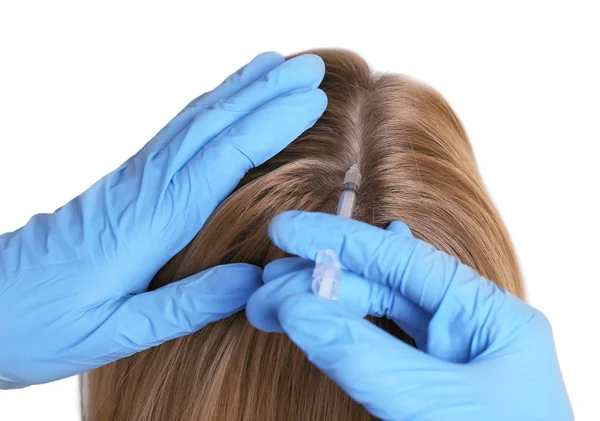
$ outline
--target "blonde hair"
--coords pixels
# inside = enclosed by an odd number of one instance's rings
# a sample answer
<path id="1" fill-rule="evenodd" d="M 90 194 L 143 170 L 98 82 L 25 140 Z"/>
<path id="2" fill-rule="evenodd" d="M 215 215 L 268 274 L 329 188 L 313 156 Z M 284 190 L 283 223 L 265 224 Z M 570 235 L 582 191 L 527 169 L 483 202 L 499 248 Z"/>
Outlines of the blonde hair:
<path id="1" fill-rule="evenodd" d="M 271 243 L 267 235 L 268 223 L 277 214 L 290 208 L 334 213 L 344 174 L 353 163 L 359 163 L 363 181 L 356 200 L 355 218 L 383 228 L 393 220 L 403 220 L 416 236 L 455 256 L 512 293 L 522 297 L 523 289 L 517 263 L 507 232 L 482 183 L 468 139 L 460 122 L 446 101 L 432 89 L 404 76 L 372 73 L 363 59 L 350 52 L 339 50 L 317 50 L 326 63 L 326 75 L 321 87 L 328 94 L 329 104 L 322 118 L 281 153 L 264 164 L 250 171 L 226 201 L 222 203 L 193 241 L 167 264 L 153 279 L 152 290 L 218 264 L 242 261 L 262 266 L 285 255 Z M 310 363 L 284 334 L 265 334 L 249 325 L 243 312 L 210 325 L 189 337 L 180 338 L 87 373 L 88 394 L 83 418 L 91 421 L 194 420 L 372 420 L 371 416 Z M 385 319 L 372 320 L 411 344 L 410 338 Z"/>

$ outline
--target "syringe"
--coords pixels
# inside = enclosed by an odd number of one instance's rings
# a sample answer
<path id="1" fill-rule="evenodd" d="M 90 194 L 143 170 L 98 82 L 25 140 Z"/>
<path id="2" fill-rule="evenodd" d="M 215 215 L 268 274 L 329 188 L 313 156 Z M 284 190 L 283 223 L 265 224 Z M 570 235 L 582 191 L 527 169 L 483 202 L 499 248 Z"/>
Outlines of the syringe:
<path id="1" fill-rule="evenodd" d="M 312 291 L 319 296 L 331 300 L 335 300 L 339 299 L 341 292 L 341 288 L 342 270 L 338 259 L 334 251 L 330 249 L 318 251 L 313 272 Z M 358 164 L 354 164 L 345 174 L 343 186 L 338 203 L 336 215 L 351 218 L 353 213 L 357 193 L 361 180 L 361 175 L 358 168 Z"/>

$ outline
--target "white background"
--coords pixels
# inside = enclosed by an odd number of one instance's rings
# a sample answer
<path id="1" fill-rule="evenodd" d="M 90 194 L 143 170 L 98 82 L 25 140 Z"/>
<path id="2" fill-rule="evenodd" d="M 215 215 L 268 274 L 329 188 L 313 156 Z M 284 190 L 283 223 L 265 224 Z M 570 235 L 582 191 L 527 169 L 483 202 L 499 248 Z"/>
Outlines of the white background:
<path id="1" fill-rule="evenodd" d="M 431 84 L 445 95 L 464 123 L 473 143 L 483 177 L 512 235 L 524 273 L 530 302 L 545 312 L 553 323 L 561 366 L 578 420 L 599 420 L 598 397 L 600 373 L 597 346 L 599 285 L 598 262 L 600 257 L 598 144 L 600 140 L 599 111 L 600 83 L 598 14 L 589 3 L 565 2 L 562 7 L 553 2 L 471 2 L 419 2 L 417 6 L 397 1 L 366 1 L 357 6 L 331 1 L 220 1 L 166 2 L 159 6 L 152 2 L 0 1 L 0 233 L 18 228 L 34 213 L 53 211 L 134 153 L 192 98 L 207 90 L 261 51 L 275 50 L 286 54 L 313 47 L 345 47 L 361 53 L 376 69 L 406 73 Z M 17 391 L 0 391 L 0 420 L 78 420 L 77 378 Z"/>

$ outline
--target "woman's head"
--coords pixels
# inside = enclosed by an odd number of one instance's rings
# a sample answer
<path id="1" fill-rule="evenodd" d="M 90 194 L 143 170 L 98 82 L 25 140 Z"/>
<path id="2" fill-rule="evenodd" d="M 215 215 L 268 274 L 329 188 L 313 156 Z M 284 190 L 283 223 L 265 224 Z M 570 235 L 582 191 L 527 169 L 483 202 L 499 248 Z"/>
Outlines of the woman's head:
<path id="1" fill-rule="evenodd" d="M 406 222 L 416 236 L 457 257 L 509 291 L 522 296 L 523 292 L 517 265 L 507 233 L 482 184 L 468 139 L 458 119 L 443 98 L 430 88 L 403 76 L 373 73 L 361 58 L 347 51 L 321 50 L 313 52 L 325 59 L 326 75 L 321 87 L 328 95 L 328 108 L 320 120 L 277 156 L 247 174 L 236 190 L 217 210 L 193 241 L 167 264 L 154 278 L 150 288 L 157 288 L 218 264 L 243 261 L 261 266 L 285 254 L 271 243 L 267 234 L 268 223 L 277 214 L 290 208 L 335 213 L 344 174 L 352 164 L 358 163 L 363 178 L 357 196 L 354 218 L 382 227 L 397 219 Z M 175 340 L 94 371 L 88 375 L 89 395 L 84 413 L 89 420 L 222 420 L 226 419 L 273 420 L 293 419 L 364 420 L 373 418 L 311 365 L 284 335 L 259 332 L 248 324 L 243 312 L 211 325 L 191 336 Z M 373 321 L 409 342 L 409 338 L 385 320 Z"/>

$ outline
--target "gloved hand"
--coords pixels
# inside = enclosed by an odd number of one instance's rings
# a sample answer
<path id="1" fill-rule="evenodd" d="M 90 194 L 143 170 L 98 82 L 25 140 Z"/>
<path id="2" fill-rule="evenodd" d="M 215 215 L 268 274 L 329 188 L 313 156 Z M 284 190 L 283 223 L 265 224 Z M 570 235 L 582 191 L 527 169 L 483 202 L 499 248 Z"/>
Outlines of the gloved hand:
<path id="1" fill-rule="evenodd" d="M 226 198 L 246 172 L 279 152 L 320 117 L 326 106 L 326 95 L 317 88 L 324 75 L 324 64 L 319 57 L 312 55 L 299 56 L 287 61 L 279 54 L 267 53 L 258 56 L 212 91 L 194 100 L 133 157 L 81 195 L 52 214 L 35 215 L 23 228 L 0 236 L 0 387 L 12 388 L 55 380 L 86 371 L 193 331 L 242 309 L 248 297 L 260 284 L 261 269 L 244 263 L 216 267 L 151 292 L 145 292 L 153 276 L 168 260 L 190 242 L 222 200 Z"/>
<path id="2" fill-rule="evenodd" d="M 450 256 L 413 237 L 407 225 L 394 221 L 386 231 L 357 221 L 332 215 L 291 211 L 278 215 L 270 224 L 270 237 L 279 248 L 301 257 L 276 260 L 264 268 L 263 277 L 265 284 L 250 297 L 246 310 L 249 321 L 260 330 L 284 332 L 304 351 L 309 359 L 373 415 L 388 420 L 502 421 L 509 420 L 573 420 L 573 415 L 557 361 L 550 324 L 544 315 Z M 344 269 L 340 301 L 329 301 L 311 294 L 311 274 L 316 254 L 319 249 L 334 249 Z M 389 317 L 415 339 L 420 349 L 415 349 L 363 319 L 366 314 Z"/>

